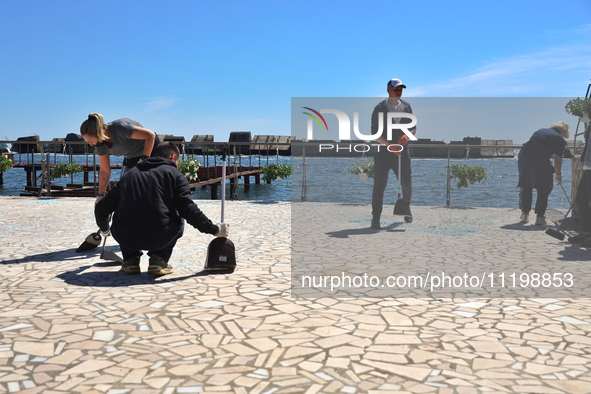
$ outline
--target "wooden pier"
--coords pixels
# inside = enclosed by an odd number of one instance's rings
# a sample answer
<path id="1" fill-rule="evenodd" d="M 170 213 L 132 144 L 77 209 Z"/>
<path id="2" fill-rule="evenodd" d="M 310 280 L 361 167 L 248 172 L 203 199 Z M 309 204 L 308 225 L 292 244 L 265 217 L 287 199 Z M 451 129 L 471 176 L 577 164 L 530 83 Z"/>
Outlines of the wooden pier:
<path id="1" fill-rule="evenodd" d="M 15 164 L 14 167 L 24 168 L 27 173 L 27 184 L 24 191 L 20 193 L 20 196 L 42 196 L 61 197 L 96 197 L 95 188 L 98 188 L 98 183 L 89 182 L 88 178 L 88 174 L 94 171 L 95 167 L 91 165 L 82 165 L 84 174 L 84 184 L 67 184 L 66 186 L 52 185 L 49 192 L 46 188 L 41 188 L 37 186 L 37 171 L 42 172 L 41 164 Z M 198 179 L 188 182 L 192 191 L 199 187 L 204 189 L 210 185 L 212 200 L 218 199 L 218 185 L 220 185 L 222 180 L 222 166 L 212 166 L 210 167 L 200 167 L 198 171 Z M 230 197 L 235 194 L 239 178 L 242 177 L 244 181 L 244 189 L 248 190 L 250 186 L 250 177 L 254 177 L 255 184 L 260 184 L 261 167 L 249 167 L 239 166 L 235 168 L 234 166 L 227 166 L 226 171 L 226 177 L 230 182 Z M 112 165 L 111 169 L 121 169 L 122 165 Z M 117 182 L 111 181 L 112 186 Z"/>
<path id="2" fill-rule="evenodd" d="M 41 164 L 13 163 L 13 168 L 23 168 L 26 173 L 26 185 L 30 187 L 35 187 L 37 183 L 37 171 L 42 172 L 43 168 Z M 84 184 L 89 183 L 89 173 L 96 171 L 94 165 L 79 165 L 83 168 Z M 116 169 L 121 169 L 123 165 L 111 165 L 111 170 Z M 50 168 L 54 166 L 54 163 L 49 165 Z M 96 168 L 97 172 L 100 167 L 97 165 Z"/>

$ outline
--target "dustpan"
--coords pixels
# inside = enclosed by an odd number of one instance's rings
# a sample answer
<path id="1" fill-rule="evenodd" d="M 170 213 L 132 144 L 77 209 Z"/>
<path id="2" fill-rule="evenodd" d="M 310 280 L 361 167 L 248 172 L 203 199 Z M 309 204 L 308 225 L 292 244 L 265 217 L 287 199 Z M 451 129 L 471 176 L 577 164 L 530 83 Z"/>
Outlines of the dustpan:
<path id="1" fill-rule="evenodd" d="M 107 234 L 104 238 L 100 259 L 110 261 L 114 261 L 119 263 L 123 263 L 123 259 L 115 253 L 109 250 L 106 250 L 105 247 L 106 241 L 108 237 L 108 235 Z"/>
<path id="2" fill-rule="evenodd" d="M 213 271 L 233 271 L 236 267 L 236 262 L 235 247 L 232 241 L 225 237 L 217 237 L 209 243 L 204 270 Z M 225 186 L 226 170 L 226 147 L 223 147 L 222 158 L 221 207 L 221 223 L 224 223 Z"/>

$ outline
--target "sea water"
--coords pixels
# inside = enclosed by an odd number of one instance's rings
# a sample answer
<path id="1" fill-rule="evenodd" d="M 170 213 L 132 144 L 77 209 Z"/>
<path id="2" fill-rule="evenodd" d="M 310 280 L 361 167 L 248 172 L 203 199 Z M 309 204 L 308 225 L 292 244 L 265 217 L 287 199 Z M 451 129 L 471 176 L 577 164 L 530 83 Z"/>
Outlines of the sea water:
<path id="1" fill-rule="evenodd" d="M 231 196 L 228 181 L 226 187 L 226 195 L 228 199 L 235 198 L 246 201 L 301 201 L 303 194 L 308 201 L 353 203 L 358 204 L 370 204 L 374 180 L 363 181 L 346 171 L 360 158 L 306 158 L 305 165 L 306 178 L 304 183 L 304 163 L 302 157 L 274 156 L 243 156 L 236 159 L 237 165 L 248 166 L 264 166 L 275 163 L 292 165 L 293 173 L 291 177 L 267 184 L 262 181 L 258 186 L 252 177 L 250 187 L 246 191 L 242 178 L 239 182 L 238 194 Z M 449 164 L 464 164 L 484 167 L 487 174 L 486 180 L 462 189 L 456 187 L 457 180 L 451 180 L 450 206 L 457 206 L 518 208 L 519 202 L 517 158 L 505 158 L 452 159 Z M 412 158 L 412 177 L 413 187 L 412 204 L 427 206 L 447 206 L 447 159 L 428 159 Z M 4 184 L 0 186 L 0 195 L 18 196 L 26 184 L 26 172 L 20 168 L 14 168 L 4 173 Z M 567 211 L 569 204 L 561 188 L 555 184 L 554 189 L 550 196 L 548 207 Z M 395 174 L 391 171 L 384 199 L 384 204 L 394 204 L 398 196 L 398 183 Z M 562 171 L 566 192 L 570 199 L 571 169 L 571 159 L 564 159 Z M 191 194 L 194 200 L 209 200 L 211 195 L 210 188 L 203 189 L 199 187 Z M 82 183 L 84 175 L 80 174 L 56 180 L 52 184 Z M 93 156 L 73 155 L 73 161 L 79 164 L 93 164 Z M 67 155 L 50 155 L 51 164 L 67 163 L 69 159 Z M 196 156 L 202 164 L 207 159 L 209 166 L 214 165 L 213 155 L 206 159 L 201 156 Z M 111 170 L 111 181 L 119 180 L 120 170 Z M 122 157 L 111 157 L 111 165 L 122 164 Z M 234 165 L 234 158 L 230 156 L 227 163 L 228 167 Z M 222 165 L 219 155 L 215 160 L 215 164 Z M 26 155 L 22 155 L 21 160 L 26 163 Z M 37 154 L 34 162 L 39 163 L 40 159 Z M 19 160 L 19 155 L 15 153 L 15 162 Z M 93 182 L 92 172 L 88 179 Z"/>

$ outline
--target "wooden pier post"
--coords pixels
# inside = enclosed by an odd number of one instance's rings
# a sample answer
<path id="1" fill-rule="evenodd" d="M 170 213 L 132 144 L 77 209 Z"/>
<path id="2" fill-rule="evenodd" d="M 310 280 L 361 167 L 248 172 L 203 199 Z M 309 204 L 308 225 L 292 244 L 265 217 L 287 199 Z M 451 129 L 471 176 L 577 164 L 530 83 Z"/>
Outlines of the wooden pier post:
<path id="1" fill-rule="evenodd" d="M 230 195 L 231 197 L 235 195 L 237 191 L 237 184 L 238 178 L 236 177 L 232 177 L 234 178 L 230 178 Z"/>
<path id="2" fill-rule="evenodd" d="M 26 167 L 25 166 L 26 176 L 26 180 L 27 186 L 33 186 L 32 179 L 32 171 L 30 168 Z"/>
<path id="3" fill-rule="evenodd" d="M 249 175 L 245 175 L 243 176 L 244 180 L 244 189 L 245 191 L 249 191 L 250 189 L 250 177 Z"/>

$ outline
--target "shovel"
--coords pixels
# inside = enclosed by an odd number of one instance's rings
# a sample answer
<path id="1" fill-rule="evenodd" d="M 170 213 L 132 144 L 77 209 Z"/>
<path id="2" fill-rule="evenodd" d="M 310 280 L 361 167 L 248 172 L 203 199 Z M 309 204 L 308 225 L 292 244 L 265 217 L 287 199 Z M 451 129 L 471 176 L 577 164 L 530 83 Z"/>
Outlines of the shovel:
<path id="1" fill-rule="evenodd" d="M 235 246 L 232 241 L 224 237 L 218 237 L 211 241 L 208 247 L 205 265 L 204 268 L 205 271 L 224 271 L 233 272 L 236 267 L 236 261 Z M 225 186 L 226 174 L 226 147 L 224 147 L 222 154 L 222 170 L 221 193 L 221 223 L 225 222 L 224 221 Z"/>
<path id="2" fill-rule="evenodd" d="M 106 241 L 110 233 L 109 231 L 109 234 L 105 235 L 104 238 L 100 259 L 109 261 L 113 261 L 121 263 L 123 263 L 123 259 L 113 252 L 105 249 Z M 110 222 L 113 215 L 109 215 L 109 217 L 108 221 Z"/>
<path id="3" fill-rule="evenodd" d="M 108 236 L 107 234 L 104 238 L 100 259 L 110 261 L 114 261 L 119 263 L 123 263 L 123 259 L 113 252 L 105 249 L 105 246 Z"/>
<path id="4" fill-rule="evenodd" d="M 393 215 L 398 216 L 404 216 L 405 222 L 410 223 L 412 222 L 412 217 L 410 213 L 410 207 L 403 200 L 402 194 L 401 179 L 401 154 L 398 157 L 398 198 L 394 206 Z"/>

